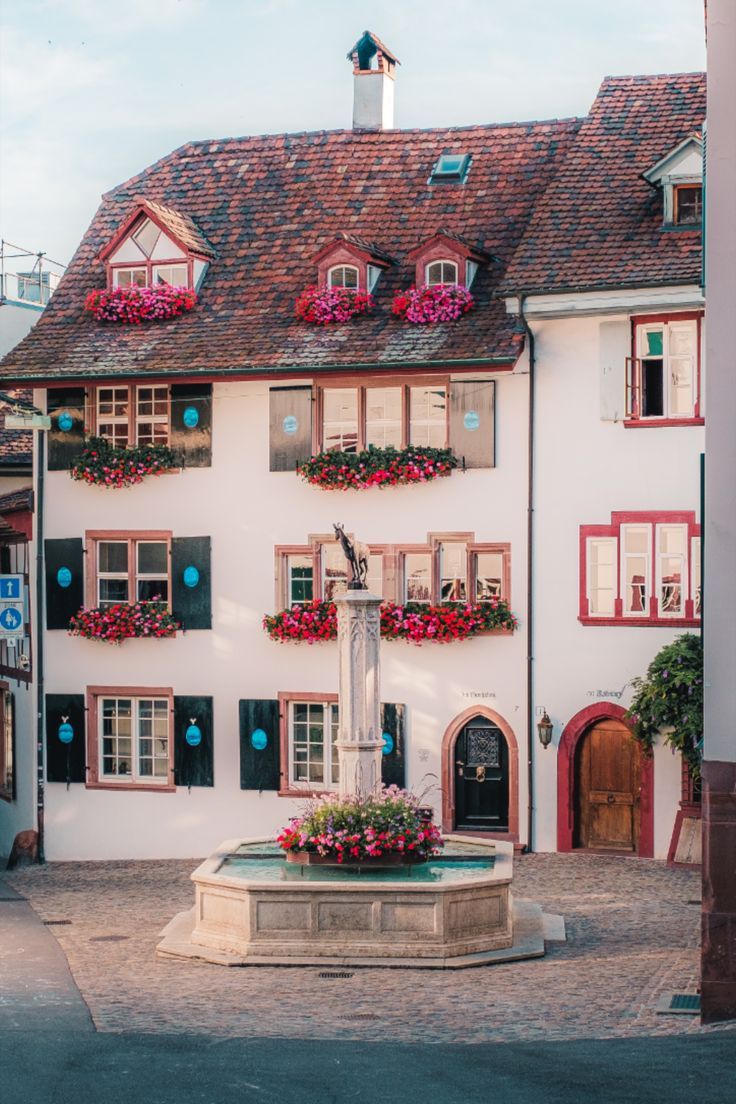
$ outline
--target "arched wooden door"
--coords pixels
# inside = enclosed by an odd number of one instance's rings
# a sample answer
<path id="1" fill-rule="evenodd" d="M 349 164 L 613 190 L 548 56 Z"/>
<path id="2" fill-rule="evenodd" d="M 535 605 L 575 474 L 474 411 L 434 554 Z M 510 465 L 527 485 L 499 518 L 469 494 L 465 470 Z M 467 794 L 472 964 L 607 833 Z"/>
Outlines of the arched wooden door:
<path id="1" fill-rule="evenodd" d="M 639 848 L 640 822 L 641 757 L 639 744 L 632 738 L 629 728 L 619 720 L 605 719 L 593 724 L 580 740 L 576 749 L 575 792 L 575 847 L 630 852 L 637 852 Z"/>
<path id="2" fill-rule="evenodd" d="M 503 731 L 485 717 L 477 716 L 464 725 L 457 738 L 454 758 L 455 806 L 454 827 L 460 830 L 498 831 L 505 832 L 509 830 L 509 750 Z"/>

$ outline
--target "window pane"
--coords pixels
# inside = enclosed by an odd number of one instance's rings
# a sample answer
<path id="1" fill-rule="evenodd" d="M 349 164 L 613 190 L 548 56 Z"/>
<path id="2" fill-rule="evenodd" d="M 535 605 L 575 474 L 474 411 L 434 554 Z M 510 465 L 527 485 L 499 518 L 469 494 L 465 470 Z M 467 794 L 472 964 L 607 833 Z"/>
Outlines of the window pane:
<path id="1" fill-rule="evenodd" d="M 101 759 L 103 776 L 111 777 L 128 776 L 132 774 L 130 737 L 131 731 L 132 699 L 103 698 L 100 702 L 100 709 L 102 720 Z"/>
<path id="2" fill-rule="evenodd" d="M 160 266 L 154 266 L 154 284 L 164 284 L 174 287 L 186 287 L 188 283 L 187 272 L 187 267 L 184 263 L 180 265 Z"/>
<path id="3" fill-rule="evenodd" d="M 379 597 L 383 597 L 383 555 L 379 553 L 369 555 L 368 571 L 366 581 L 369 592 Z"/>
<path id="4" fill-rule="evenodd" d="M 125 288 L 133 286 L 141 287 L 145 287 L 147 283 L 147 273 L 145 268 L 137 268 L 135 269 L 117 269 L 115 272 L 115 278 L 116 286 L 120 288 Z"/>
<path id="5" fill-rule="evenodd" d="M 588 568 L 589 610 L 590 615 L 613 616 L 615 611 L 616 585 L 616 543 L 614 539 L 590 540 Z"/>
<path id="6" fill-rule="evenodd" d="M 140 542 L 137 544 L 138 568 L 138 574 L 149 574 L 168 575 L 168 546 L 166 542 Z"/>
<path id="7" fill-rule="evenodd" d="M 456 284 L 458 271 L 457 266 L 454 262 L 448 261 L 437 261 L 430 264 L 426 267 L 426 283 L 431 286 L 438 284 Z"/>
<path id="8" fill-rule="evenodd" d="M 662 556 L 660 560 L 660 593 L 659 597 L 660 613 L 665 614 L 681 614 L 683 610 L 682 577 L 683 561 L 681 557 Z"/>
<path id="9" fill-rule="evenodd" d="M 688 321 L 681 323 L 669 323 L 668 330 L 669 368 L 670 390 L 670 414 L 674 417 L 692 416 L 694 412 L 694 386 L 697 333 L 697 323 Z"/>
<path id="10" fill-rule="evenodd" d="M 127 575 L 128 567 L 128 542 L 99 541 L 98 546 L 98 568 L 100 572 L 111 573 L 121 573 Z"/>
<path id="11" fill-rule="evenodd" d="M 467 549 L 464 543 L 450 542 L 441 544 L 440 551 L 440 596 L 442 601 L 463 601 L 467 600 L 466 576 L 467 572 Z"/>
<path id="12" fill-rule="evenodd" d="M 319 703 L 291 703 L 292 721 L 291 730 L 292 752 L 292 780 L 296 782 L 323 783 L 325 778 L 324 757 L 325 706 Z"/>
<path id="13" fill-rule="evenodd" d="M 99 589 L 99 595 L 98 600 L 100 605 L 106 605 L 120 603 L 124 603 L 128 601 L 128 582 L 127 578 L 122 579 L 112 578 L 100 578 L 98 583 Z"/>
<path id="14" fill-rule="evenodd" d="M 350 289 L 358 289 L 358 269 L 352 266 L 338 266 L 330 270 L 329 275 L 329 285 L 333 287 L 344 287 Z"/>
<path id="15" fill-rule="evenodd" d="M 503 576 L 503 554 L 494 552 L 475 553 L 476 596 L 476 600 L 481 601 L 501 597 Z"/>
<path id="16" fill-rule="evenodd" d="M 326 451 L 337 451 L 356 452 L 358 440 L 358 389 L 324 389 L 323 394 L 324 447 Z"/>
<path id="17" fill-rule="evenodd" d="M 446 409 L 447 403 L 446 388 L 412 387 L 410 391 L 410 444 L 436 447 L 445 447 L 447 436 L 447 420 Z"/>
<path id="18" fill-rule="evenodd" d="M 702 217 L 702 185 L 680 186 L 676 188 L 676 223 L 681 224 L 700 224 Z"/>
<path id="19" fill-rule="evenodd" d="M 147 256 L 150 256 L 160 235 L 160 230 L 150 219 L 146 219 L 133 236 L 135 241 Z"/>
<path id="20" fill-rule="evenodd" d="M 405 602 L 430 602 L 432 596 L 431 592 L 432 572 L 432 557 L 430 553 L 407 553 L 404 558 Z"/>
<path id="21" fill-rule="evenodd" d="M 292 555 L 287 558 L 288 582 L 287 604 L 289 605 L 311 601 L 314 597 L 313 560 L 311 556 Z"/>
<path id="22" fill-rule="evenodd" d="M 378 447 L 390 447 L 400 448 L 402 439 L 402 389 L 398 387 L 389 388 L 366 388 L 366 444 Z"/>
<path id="23" fill-rule="evenodd" d="M 632 555 L 625 558 L 624 570 L 625 576 L 624 611 L 628 613 L 645 613 L 647 601 L 646 582 L 648 562 L 646 557 Z"/>
<path id="24" fill-rule="evenodd" d="M 338 543 L 322 545 L 323 597 L 324 601 L 331 601 L 337 594 L 345 592 L 347 585 L 348 569 L 346 560 L 340 545 Z"/>
<path id="25" fill-rule="evenodd" d="M 97 394 L 97 431 L 98 435 L 105 438 L 113 445 L 117 447 L 127 447 L 129 440 L 129 391 L 127 387 L 118 387 L 114 388 L 99 388 Z"/>
<path id="26" fill-rule="evenodd" d="M 168 601 L 169 592 L 168 579 L 146 579 L 139 579 L 137 583 L 137 600 L 142 602 L 155 601 L 160 601 L 164 602 Z"/>
<path id="27" fill-rule="evenodd" d="M 648 553 L 649 549 L 650 532 L 649 527 L 637 526 L 639 527 L 627 526 L 622 529 L 624 544 L 624 550 L 629 553 L 639 552 Z"/>

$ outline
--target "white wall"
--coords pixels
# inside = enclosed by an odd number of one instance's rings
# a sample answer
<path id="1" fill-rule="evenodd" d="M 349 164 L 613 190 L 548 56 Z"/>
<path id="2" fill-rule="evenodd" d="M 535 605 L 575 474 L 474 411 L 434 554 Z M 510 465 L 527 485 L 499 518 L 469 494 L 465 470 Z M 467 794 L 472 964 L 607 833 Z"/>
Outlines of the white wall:
<path id="1" fill-rule="evenodd" d="M 382 700 L 407 704 L 408 785 L 418 791 L 439 778 L 441 738 L 452 719 L 474 704 L 487 704 L 509 722 L 519 743 L 521 832 L 526 826 L 525 602 L 526 588 L 526 376 L 507 376 L 497 381 L 497 467 L 455 474 L 427 485 L 348 493 L 326 492 L 306 485 L 292 473 L 268 473 L 268 384 L 239 382 L 214 387 L 213 467 L 151 478 L 133 489 L 106 490 L 72 482 L 65 472 L 50 472 L 47 483 L 46 536 L 82 536 L 85 529 L 171 529 L 175 536 L 212 535 L 213 630 L 181 634 L 174 640 L 131 640 L 118 647 L 71 638 L 61 631 L 46 633 L 46 692 L 81 692 L 89 685 L 170 685 L 176 694 L 211 694 L 214 698 L 215 788 L 180 788 L 175 794 L 93 790 L 50 783 L 47 788 L 46 845 L 48 859 L 202 856 L 227 837 L 276 831 L 298 809 L 296 800 L 239 789 L 238 699 L 275 696 L 280 691 L 337 692 L 337 644 L 285 645 L 269 641 L 260 626 L 264 613 L 274 612 L 274 545 L 306 543 L 308 533 L 328 533 L 336 520 L 367 543 L 421 543 L 429 531 L 474 531 L 477 540 L 511 543 L 512 607 L 523 627 L 517 634 L 442 645 L 385 644 L 382 648 Z M 430 794 L 439 812 L 440 795 Z"/>
<path id="2" fill-rule="evenodd" d="M 37 321 L 43 310 L 42 306 L 5 301 L 0 303 L 0 357 L 11 351 L 30 330 Z"/>
<path id="3" fill-rule="evenodd" d="M 607 700 L 627 708 L 631 700 L 630 679 L 642 675 L 659 649 L 680 634 L 699 630 L 667 627 L 587 626 L 579 622 L 579 528 L 585 524 L 610 524 L 612 511 L 694 511 L 699 519 L 699 457 L 704 445 L 702 427 L 628 429 L 600 418 L 599 325 L 615 315 L 535 322 L 537 369 L 537 424 L 534 600 L 535 604 L 535 704 L 547 708 L 554 725 L 555 746 L 569 720 L 585 707 Z M 537 850 L 556 850 L 557 800 L 557 757 L 552 748 L 535 750 L 537 824 L 535 846 Z M 655 856 L 665 858 L 679 798 L 679 765 L 665 748 L 655 754 Z"/>

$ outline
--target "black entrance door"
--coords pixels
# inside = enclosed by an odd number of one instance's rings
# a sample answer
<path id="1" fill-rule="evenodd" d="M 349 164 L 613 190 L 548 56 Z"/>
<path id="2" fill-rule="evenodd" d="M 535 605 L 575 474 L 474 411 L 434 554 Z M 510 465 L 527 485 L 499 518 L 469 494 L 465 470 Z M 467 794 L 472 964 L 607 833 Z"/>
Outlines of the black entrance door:
<path id="1" fill-rule="evenodd" d="M 508 831 L 509 784 L 508 779 L 508 750 L 505 738 L 499 728 L 480 716 L 466 725 L 458 737 L 455 747 L 455 825 L 456 829 Z"/>

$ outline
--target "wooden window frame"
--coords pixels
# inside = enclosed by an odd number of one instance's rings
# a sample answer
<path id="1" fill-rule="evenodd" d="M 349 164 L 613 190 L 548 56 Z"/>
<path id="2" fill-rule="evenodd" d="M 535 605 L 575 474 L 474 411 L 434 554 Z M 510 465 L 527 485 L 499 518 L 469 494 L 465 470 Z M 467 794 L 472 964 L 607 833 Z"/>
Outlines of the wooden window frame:
<path id="1" fill-rule="evenodd" d="M 672 185 L 672 225 L 694 230 L 700 230 L 703 224 L 703 186 L 702 182 L 696 181 L 691 181 Z M 681 222 L 679 218 L 679 199 L 680 193 L 684 190 L 691 190 L 698 189 L 700 193 L 700 219 L 696 221 Z"/>
<path id="2" fill-rule="evenodd" d="M 153 541 L 167 543 L 168 587 L 167 609 L 172 610 L 172 580 L 171 561 L 173 533 L 169 530 L 90 530 L 85 533 L 85 551 L 87 566 L 85 582 L 85 603 L 89 609 L 98 606 L 98 588 L 97 547 L 100 542 L 111 541 L 128 542 L 128 570 L 129 596 L 128 605 L 137 601 L 137 559 L 136 552 L 138 544 Z"/>
<path id="3" fill-rule="evenodd" d="M 91 436 L 98 436 L 101 419 L 98 413 L 99 399 L 99 392 L 103 390 L 128 388 L 128 447 L 136 447 L 138 440 L 138 389 L 146 388 L 167 387 L 167 412 L 168 432 L 166 441 L 158 442 L 162 444 L 169 444 L 171 440 L 172 418 L 171 384 L 139 382 L 128 384 L 113 381 L 86 387 L 85 400 L 85 423 Z"/>
<path id="4" fill-rule="evenodd" d="M 177 792 L 174 780 L 174 748 L 175 740 L 174 717 L 174 695 L 172 687 L 120 686 L 88 686 L 86 691 L 87 733 L 87 779 L 85 784 L 87 789 L 103 789 L 108 791 L 172 793 Z M 138 779 L 124 780 L 112 780 L 100 775 L 101 742 L 99 709 L 101 700 L 108 697 L 138 699 L 165 698 L 169 704 L 169 760 L 168 781 L 164 783 L 155 781 L 150 783 L 142 782 Z M 136 734 L 130 738 L 137 741 Z"/>
<path id="5" fill-rule="evenodd" d="M 632 512 L 612 512 L 610 525 L 580 525 L 579 550 L 579 622 L 591 626 L 696 627 L 701 624 L 701 615 L 695 612 L 693 581 L 693 540 L 701 538 L 701 526 L 695 521 L 695 511 L 636 511 Z M 664 614 L 659 607 L 659 590 L 657 584 L 659 574 L 658 527 L 682 525 L 686 530 L 686 551 L 682 585 L 686 588 L 683 614 Z M 647 608 L 644 613 L 625 613 L 623 608 L 622 583 L 623 576 L 622 529 L 629 525 L 649 526 L 649 571 Z M 588 592 L 588 561 L 589 541 L 595 538 L 610 538 L 616 541 L 616 592 L 614 598 L 614 613 L 610 616 L 590 614 Z"/>
<path id="6" fill-rule="evenodd" d="M 332 273 L 341 269 L 345 270 L 350 269 L 355 273 L 356 280 L 356 284 L 355 288 L 347 288 L 347 290 L 357 291 L 361 291 L 361 269 L 358 264 L 341 261 L 333 264 L 327 269 L 327 285 L 330 289 L 334 287 L 341 288 L 345 288 L 344 284 L 333 285 L 332 280 Z"/>
<path id="7" fill-rule="evenodd" d="M 366 383 L 365 377 L 337 377 L 315 381 L 313 393 L 313 437 L 318 452 L 324 451 L 324 390 L 358 390 L 358 415 L 357 452 L 363 451 L 368 447 L 366 442 L 367 434 L 366 418 L 367 404 L 366 391 L 372 389 L 400 389 L 402 409 L 401 418 L 401 443 L 399 448 L 409 447 L 411 422 L 410 391 L 412 387 L 444 388 L 446 397 L 445 430 L 444 448 L 450 447 L 450 379 L 448 374 L 436 377 L 427 376 L 410 379 L 397 383 L 395 377 L 378 377 Z"/>
<path id="8" fill-rule="evenodd" d="M 703 314 L 701 310 L 667 314 L 637 315 L 631 318 L 631 354 L 626 360 L 626 398 L 624 428 L 642 428 L 704 425 L 702 410 L 702 335 Z M 663 360 L 663 385 L 666 384 L 668 357 L 667 327 L 669 323 L 696 321 L 696 343 L 693 379 L 693 413 L 686 416 L 669 416 L 669 386 L 665 386 L 665 403 L 668 413 L 654 416 L 645 416 L 640 413 L 643 393 L 642 374 L 642 360 L 639 356 L 638 330 L 643 326 L 664 325 Z"/>
<path id="9" fill-rule="evenodd" d="M 477 572 L 476 554 L 481 553 L 493 553 L 502 555 L 503 566 L 501 599 L 510 603 L 511 587 L 511 544 L 507 542 L 476 542 L 474 531 L 429 533 L 425 544 L 368 544 L 370 554 L 383 556 L 383 600 L 404 604 L 404 557 L 408 554 L 427 554 L 431 556 L 431 597 L 428 605 L 440 604 L 440 548 L 443 543 L 462 543 L 466 545 L 467 566 L 466 583 L 469 603 L 475 604 Z M 311 534 L 304 545 L 276 545 L 275 550 L 275 569 L 276 609 L 289 608 L 288 579 L 288 556 L 312 556 L 314 601 L 323 601 L 321 562 L 321 551 L 323 544 L 336 544 L 333 534 Z"/>
<path id="10" fill-rule="evenodd" d="M 290 724 L 290 708 L 292 704 L 298 703 L 337 704 L 338 694 L 322 694 L 311 692 L 300 693 L 288 691 L 278 693 L 279 711 L 279 729 L 281 773 L 281 784 L 278 793 L 280 797 L 302 797 L 326 793 L 337 793 L 337 783 L 330 786 L 313 787 L 300 785 L 292 781 L 292 770 Z"/>
<path id="11" fill-rule="evenodd" d="M 445 257 L 439 257 L 427 261 L 424 266 L 424 283 L 428 286 L 434 287 L 436 286 L 458 286 L 460 277 L 460 265 L 457 258 Z M 448 285 L 448 281 L 441 281 L 430 284 L 429 279 L 429 270 L 434 264 L 448 265 L 452 265 L 455 271 L 455 279 Z"/>

